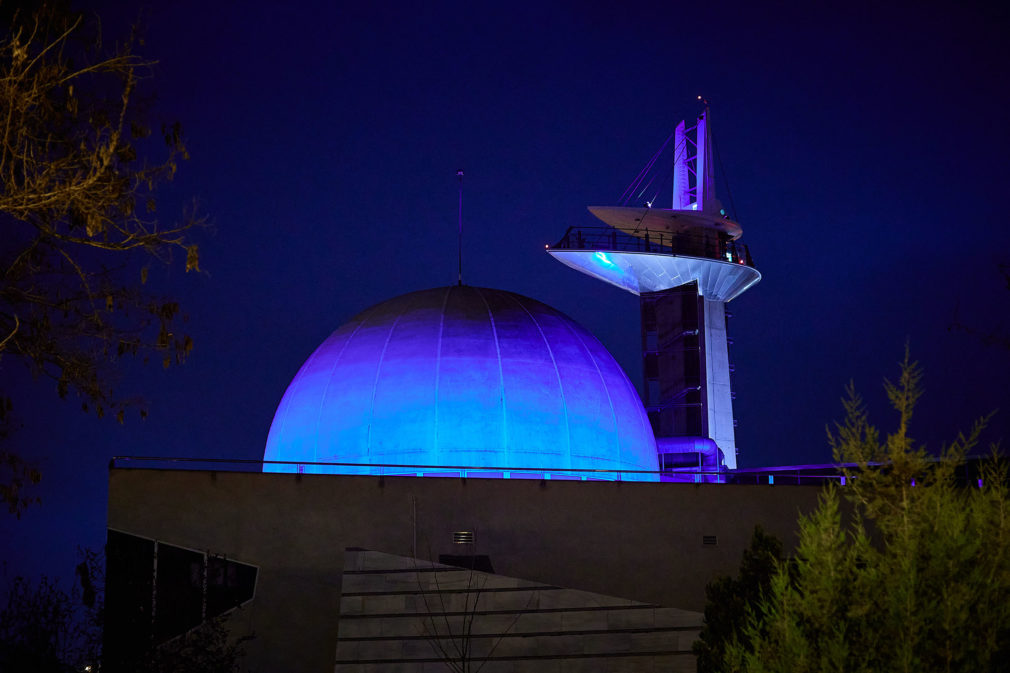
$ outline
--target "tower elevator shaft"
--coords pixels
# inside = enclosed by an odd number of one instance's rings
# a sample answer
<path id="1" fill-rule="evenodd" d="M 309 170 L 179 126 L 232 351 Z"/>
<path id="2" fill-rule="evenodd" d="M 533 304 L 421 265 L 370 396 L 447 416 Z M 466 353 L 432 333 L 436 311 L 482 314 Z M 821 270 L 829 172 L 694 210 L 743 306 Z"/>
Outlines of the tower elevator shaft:
<path id="1" fill-rule="evenodd" d="M 697 466 L 717 468 L 721 463 L 731 470 L 737 466 L 728 352 L 727 321 L 724 302 L 707 299 L 698 292 L 698 284 L 693 282 L 672 289 L 640 293 L 644 390 L 645 404 L 660 450 L 664 468 Z M 703 438 L 711 439 L 722 453 L 721 458 L 702 446 Z"/>

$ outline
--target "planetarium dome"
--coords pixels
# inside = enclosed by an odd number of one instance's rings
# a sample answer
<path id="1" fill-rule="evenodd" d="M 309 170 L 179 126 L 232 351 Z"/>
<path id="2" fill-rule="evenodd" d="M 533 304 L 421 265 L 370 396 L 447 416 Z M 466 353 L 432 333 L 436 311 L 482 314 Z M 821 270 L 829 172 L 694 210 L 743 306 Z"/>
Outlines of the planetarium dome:
<path id="1" fill-rule="evenodd" d="M 636 390 L 610 353 L 585 328 L 543 303 L 506 291 L 466 286 L 450 286 L 404 294 L 367 309 L 336 330 L 305 362 L 285 392 L 272 422 L 263 459 L 305 464 L 266 464 L 263 471 L 362 474 L 460 475 L 517 478 L 656 480 L 656 475 L 630 472 L 571 472 L 567 470 L 657 471 L 655 436 Z M 321 465 L 317 463 L 356 463 L 364 466 Z"/>

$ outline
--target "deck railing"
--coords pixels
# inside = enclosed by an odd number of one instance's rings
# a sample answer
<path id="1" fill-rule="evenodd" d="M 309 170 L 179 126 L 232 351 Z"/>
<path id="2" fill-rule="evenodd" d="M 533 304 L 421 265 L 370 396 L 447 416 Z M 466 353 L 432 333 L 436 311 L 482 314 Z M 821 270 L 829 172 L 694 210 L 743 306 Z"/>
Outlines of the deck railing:
<path id="1" fill-rule="evenodd" d="M 722 232 L 688 233 L 673 233 L 642 228 L 636 236 L 609 226 L 597 227 L 573 226 L 568 229 L 563 237 L 553 248 L 567 250 L 587 250 L 654 253 L 697 257 L 754 266 L 747 245 L 733 240 Z"/>

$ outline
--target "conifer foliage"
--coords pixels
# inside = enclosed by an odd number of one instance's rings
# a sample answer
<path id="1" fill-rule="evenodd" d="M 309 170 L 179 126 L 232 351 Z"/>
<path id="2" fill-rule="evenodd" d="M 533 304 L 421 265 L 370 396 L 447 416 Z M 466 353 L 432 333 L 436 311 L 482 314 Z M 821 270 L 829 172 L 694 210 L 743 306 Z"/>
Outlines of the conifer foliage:
<path id="1" fill-rule="evenodd" d="M 828 434 L 838 462 L 856 464 L 844 471 L 845 485 L 826 489 L 815 512 L 800 519 L 798 547 L 793 558 L 779 564 L 767 591 L 738 616 L 741 627 L 726 646 L 721 670 L 759 672 L 856 671 L 1010 671 L 1010 501 L 1006 467 L 995 457 L 982 466 L 980 482 L 958 478 L 966 453 L 975 446 L 987 419 L 978 420 L 969 434 L 959 436 L 933 459 L 907 434 L 915 405 L 922 393 L 921 371 L 906 355 L 897 383 L 884 382 L 887 394 L 898 415 L 897 429 L 883 438 L 869 422 L 864 405 L 850 384 L 844 405 L 847 417 Z"/>
<path id="2" fill-rule="evenodd" d="M 771 582 L 783 557 L 781 540 L 765 532 L 759 524 L 754 531 L 750 547 L 744 551 L 738 578 L 721 577 L 711 582 L 706 588 L 707 601 L 704 614 L 705 625 L 692 649 L 696 656 L 698 673 L 721 673 L 724 669 L 727 646 L 736 638 L 744 637 L 737 631 L 740 615 L 745 615 L 748 608 L 758 602 L 768 592 Z"/>

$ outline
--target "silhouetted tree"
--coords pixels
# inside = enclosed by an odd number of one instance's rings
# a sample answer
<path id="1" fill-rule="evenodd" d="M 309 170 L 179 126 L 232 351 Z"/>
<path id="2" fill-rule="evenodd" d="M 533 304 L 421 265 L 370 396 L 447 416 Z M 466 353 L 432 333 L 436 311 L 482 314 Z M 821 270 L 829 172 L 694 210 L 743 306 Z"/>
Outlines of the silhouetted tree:
<path id="1" fill-rule="evenodd" d="M 39 501 L 38 497 L 25 493 L 25 488 L 38 483 L 41 479 L 41 472 L 36 466 L 26 461 L 18 455 L 10 451 L 0 450 L 0 498 L 7 505 L 9 513 L 13 514 L 19 517 L 26 507 L 31 504 Z M 0 425 L 4 422 L 0 417 Z M 4 404 L 0 399 L 0 405 Z"/>
<path id="2" fill-rule="evenodd" d="M 190 213 L 166 225 L 159 219 L 156 198 L 158 187 L 173 177 L 181 160 L 188 157 L 178 124 L 163 128 L 159 143 L 152 140 L 138 101 L 137 87 L 153 64 L 134 53 L 135 37 L 114 43 L 103 40 L 97 19 L 72 12 L 58 0 L 29 13 L 0 7 L 0 230 L 0 367 L 21 361 L 37 376 L 51 377 L 61 398 L 72 391 L 81 396 L 84 411 L 114 415 L 122 422 L 129 403 L 113 391 L 114 363 L 125 355 L 154 356 L 165 366 L 182 361 L 192 348 L 192 339 L 176 330 L 181 307 L 174 301 L 150 293 L 146 285 L 150 263 L 170 263 L 174 250 L 183 253 L 186 271 L 198 269 L 198 251 L 188 235 L 201 221 Z M 12 510 L 24 505 L 19 487 L 1 492 Z M 0 390 L 0 408 L 9 416 L 13 392 Z"/>
<path id="3" fill-rule="evenodd" d="M 100 557 L 92 552 L 82 552 L 82 560 L 77 569 L 78 583 L 67 593 L 57 581 L 44 576 L 36 584 L 18 576 L 12 580 L 6 590 L 6 603 L 0 613 L 0 671 L 30 671 L 39 673 L 83 671 L 87 665 L 96 671 L 100 652 L 101 634 L 100 630 L 101 602 L 96 592 L 96 584 L 100 583 L 101 569 Z"/>
<path id="4" fill-rule="evenodd" d="M 151 648 L 137 661 L 128 668 L 116 670 L 143 671 L 147 673 L 237 673 L 242 670 L 241 666 L 244 655 L 243 643 L 250 638 L 244 638 L 236 642 L 232 640 L 223 618 L 214 618 L 186 633 L 163 644 Z"/>

